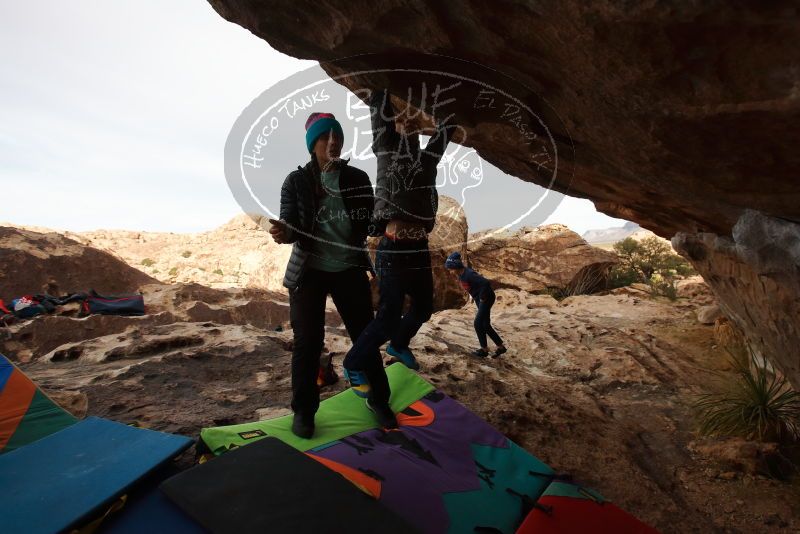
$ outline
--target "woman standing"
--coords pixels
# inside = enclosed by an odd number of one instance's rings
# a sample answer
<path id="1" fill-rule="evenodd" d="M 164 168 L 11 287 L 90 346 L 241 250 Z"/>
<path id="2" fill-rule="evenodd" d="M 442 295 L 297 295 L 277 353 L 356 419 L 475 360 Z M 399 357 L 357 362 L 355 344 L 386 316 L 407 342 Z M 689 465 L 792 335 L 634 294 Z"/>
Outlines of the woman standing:
<path id="1" fill-rule="evenodd" d="M 340 124 L 331 113 L 312 113 L 306 123 L 306 145 L 312 160 L 288 175 L 281 189 L 280 221 L 271 220 L 270 233 L 276 242 L 294 244 L 283 281 L 290 293 L 290 317 L 294 338 L 292 365 L 292 409 L 295 413 L 292 430 L 299 437 L 310 439 L 314 432 L 314 417 L 319 405 L 319 392 L 317 382 L 320 355 L 324 345 L 325 304 L 327 296 L 331 296 L 353 342 L 373 319 L 370 285 L 367 274 L 372 268 L 366 248 L 366 239 L 374 202 L 373 190 L 367 174 L 339 159 L 343 143 L 343 132 Z M 389 386 L 380 354 L 376 349 L 367 359 L 363 370 L 370 387 L 356 392 L 367 398 L 367 406 L 375 413 L 380 424 L 386 428 L 397 427 L 397 422 L 389 406 Z"/>

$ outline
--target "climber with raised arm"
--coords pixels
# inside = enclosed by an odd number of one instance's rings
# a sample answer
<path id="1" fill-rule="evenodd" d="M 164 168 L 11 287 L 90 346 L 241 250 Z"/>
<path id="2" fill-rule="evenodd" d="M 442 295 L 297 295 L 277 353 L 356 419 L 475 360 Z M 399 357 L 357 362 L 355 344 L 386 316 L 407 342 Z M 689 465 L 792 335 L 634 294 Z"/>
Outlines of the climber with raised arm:
<path id="1" fill-rule="evenodd" d="M 428 235 L 434 227 L 438 205 L 436 182 L 437 167 L 449 142 L 448 125 L 440 125 L 425 147 L 421 149 L 418 132 L 409 131 L 395 115 L 388 90 L 372 91 L 369 101 L 373 134 L 373 150 L 377 158 L 377 178 L 372 235 L 382 236 L 376 252 L 376 271 L 379 281 L 380 300 L 375 319 L 364 330 L 344 360 L 345 374 L 353 385 L 369 386 L 368 379 L 360 371 L 366 360 L 388 340 L 387 353 L 413 370 L 420 368 L 408 345 L 423 323 L 430 318 L 433 307 L 433 284 L 430 253 L 428 249 Z M 410 308 L 403 315 L 403 308 L 406 295 L 410 297 Z"/>

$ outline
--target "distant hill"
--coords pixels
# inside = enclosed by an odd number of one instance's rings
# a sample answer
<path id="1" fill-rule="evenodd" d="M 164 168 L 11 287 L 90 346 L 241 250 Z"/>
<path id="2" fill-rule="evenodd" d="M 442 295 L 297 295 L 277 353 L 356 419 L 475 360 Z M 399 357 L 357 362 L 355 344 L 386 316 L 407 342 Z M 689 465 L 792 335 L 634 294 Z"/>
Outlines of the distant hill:
<path id="1" fill-rule="evenodd" d="M 608 250 L 612 248 L 613 244 L 626 238 L 630 237 L 638 241 L 650 237 L 658 237 L 651 231 L 640 227 L 639 224 L 632 222 L 627 222 L 623 227 L 614 227 L 603 229 L 595 229 L 589 230 L 582 235 L 583 239 L 588 243 L 596 247 Z M 667 240 L 659 237 L 667 243 L 672 244 Z"/>
<path id="2" fill-rule="evenodd" d="M 614 243 L 632 235 L 636 232 L 642 229 L 636 222 L 626 222 L 624 226 L 620 227 L 614 227 L 602 229 L 592 229 L 585 232 L 582 236 L 587 243 L 594 245 L 601 244 Z"/>

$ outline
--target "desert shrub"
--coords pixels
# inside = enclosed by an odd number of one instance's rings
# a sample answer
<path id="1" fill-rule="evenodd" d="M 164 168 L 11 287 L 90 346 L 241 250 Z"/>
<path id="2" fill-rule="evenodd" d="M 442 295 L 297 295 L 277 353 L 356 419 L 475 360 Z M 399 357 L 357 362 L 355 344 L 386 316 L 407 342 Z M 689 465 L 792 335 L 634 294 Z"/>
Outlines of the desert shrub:
<path id="1" fill-rule="evenodd" d="M 676 274 L 687 276 L 696 272 L 685 259 L 675 253 L 669 244 L 658 238 L 652 236 L 639 241 L 629 237 L 614 244 L 613 249 L 618 255 L 620 262 L 612 271 L 609 280 L 608 288 L 621 287 L 636 282 L 650 283 L 654 275 L 659 275 L 665 278 L 671 278 Z M 667 296 L 671 293 L 674 287 L 663 286 L 657 289 L 666 292 Z"/>
<path id="2" fill-rule="evenodd" d="M 153 259 L 149 258 L 146 258 L 141 261 L 141 265 L 142 265 L 146 267 L 150 267 L 155 264 L 155 261 Z"/>
<path id="3" fill-rule="evenodd" d="M 187 250 L 183 252 L 182 253 L 181 255 L 183 258 L 187 258 L 191 256 L 192 252 Z"/>
<path id="4" fill-rule="evenodd" d="M 213 274 L 216 274 L 220 276 L 223 276 L 223 272 L 222 270 L 218 268 L 213 271 Z"/>
<path id="5" fill-rule="evenodd" d="M 716 391 L 700 395 L 695 403 L 699 421 L 699 429 L 702 434 L 714 436 L 733 436 L 764 441 L 788 442 L 800 439 L 800 393 L 793 391 L 786 378 L 773 371 L 764 357 L 758 357 L 749 349 L 742 347 L 729 353 L 735 376 Z"/>
<path id="6" fill-rule="evenodd" d="M 169 270 L 168 274 L 171 276 L 177 276 L 178 272 L 178 271 L 177 267 L 173 267 Z"/>
<path id="7" fill-rule="evenodd" d="M 638 272 L 620 264 L 614 266 L 610 271 L 608 279 L 607 286 L 610 289 L 627 286 L 642 280 Z"/>
<path id="8" fill-rule="evenodd" d="M 676 267 L 676 273 L 683 277 L 693 276 L 699 273 L 689 263 L 685 262 Z"/>
<path id="9" fill-rule="evenodd" d="M 544 292 L 559 301 L 570 296 L 588 294 L 592 293 L 602 288 L 608 277 L 608 269 L 598 268 L 589 266 L 579 271 L 571 281 L 559 287 L 547 287 Z"/>
<path id="10" fill-rule="evenodd" d="M 656 272 L 648 282 L 650 289 L 651 296 L 663 296 L 668 298 L 669 300 L 674 301 L 678 299 L 678 293 L 675 279 L 668 275 L 666 277 Z"/>

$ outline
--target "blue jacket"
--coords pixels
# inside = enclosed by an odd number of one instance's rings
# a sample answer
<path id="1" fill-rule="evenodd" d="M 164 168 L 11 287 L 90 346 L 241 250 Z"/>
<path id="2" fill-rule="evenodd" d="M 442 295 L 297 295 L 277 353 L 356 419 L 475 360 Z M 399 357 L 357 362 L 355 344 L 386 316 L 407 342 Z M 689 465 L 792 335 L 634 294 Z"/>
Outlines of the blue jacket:
<path id="1" fill-rule="evenodd" d="M 460 274 L 459 280 L 463 288 L 472 296 L 475 301 L 479 301 L 481 299 L 489 292 L 493 291 L 489 281 L 469 267 L 466 267 L 461 275 Z"/>

